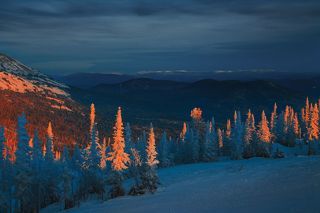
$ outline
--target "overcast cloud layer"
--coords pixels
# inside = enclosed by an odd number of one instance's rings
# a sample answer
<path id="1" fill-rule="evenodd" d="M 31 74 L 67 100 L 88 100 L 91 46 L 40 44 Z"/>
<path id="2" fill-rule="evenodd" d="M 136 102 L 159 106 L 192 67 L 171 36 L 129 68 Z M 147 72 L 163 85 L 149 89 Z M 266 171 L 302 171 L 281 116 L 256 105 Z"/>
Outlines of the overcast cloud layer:
<path id="1" fill-rule="evenodd" d="M 140 71 L 159 70 L 179 70 L 202 71 L 250 69 L 272 69 L 280 71 L 309 71 L 320 72 L 320 0 L 314 0 L 306 1 L 288 0 L 231 0 L 227 1 L 209 0 L 163 0 L 159 1 L 147 0 L 53 0 L 40 1 L 30 0 L 0 0 L 0 52 L 13 56 L 33 67 L 48 73 L 56 75 L 77 72 L 118 72 L 131 73 Z"/>

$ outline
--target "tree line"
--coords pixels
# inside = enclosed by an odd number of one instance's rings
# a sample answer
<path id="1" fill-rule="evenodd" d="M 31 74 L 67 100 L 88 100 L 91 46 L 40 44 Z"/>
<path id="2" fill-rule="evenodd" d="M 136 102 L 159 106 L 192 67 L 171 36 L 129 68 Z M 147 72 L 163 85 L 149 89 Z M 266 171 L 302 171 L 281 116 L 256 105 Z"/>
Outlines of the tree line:
<path id="1" fill-rule="evenodd" d="M 269 119 L 263 110 L 260 121 L 256 124 L 254 114 L 249 110 L 243 123 L 240 111 L 235 111 L 232 122 L 229 118 L 224 128 L 218 127 L 213 117 L 210 121 L 204 121 L 202 117 L 202 110 L 196 107 L 190 112 L 191 121 L 183 123 L 181 133 L 176 137 L 169 137 L 164 130 L 160 137 L 156 137 L 152 123 L 147 134 L 144 130 L 136 140 L 133 139 L 129 123 L 123 124 L 121 107 L 119 107 L 116 114 L 112 138 L 100 140 L 95 117 L 95 106 L 91 105 L 89 134 L 90 138 L 88 145 L 81 147 L 77 144 L 73 146 L 65 146 L 62 153 L 53 148 L 56 143 L 52 124 L 48 124 L 46 140 L 43 144 L 39 139 L 37 130 L 31 138 L 27 133 L 26 128 L 27 119 L 23 113 L 18 119 L 17 136 L 17 148 L 13 159 L 7 155 L 6 139 L 4 135 L 4 128 L 0 128 L 0 149 L 2 153 L 0 157 L 0 212 L 38 212 L 42 208 L 57 202 L 61 205 L 61 209 L 65 209 L 80 205 L 81 201 L 93 196 L 103 200 L 110 199 L 127 194 L 132 195 L 139 195 L 147 193 L 154 193 L 160 183 L 157 173 L 157 168 L 173 166 L 179 164 L 202 162 L 213 162 L 223 158 L 229 158 L 233 160 L 245 159 L 254 157 L 279 158 L 284 157 L 280 144 L 291 147 L 296 147 L 301 154 L 311 155 L 320 153 L 319 134 L 319 103 L 310 103 L 307 97 L 305 105 L 299 114 L 290 106 L 286 106 L 285 110 L 278 113 L 276 103 Z M 129 189 L 123 183 L 131 178 Z"/>

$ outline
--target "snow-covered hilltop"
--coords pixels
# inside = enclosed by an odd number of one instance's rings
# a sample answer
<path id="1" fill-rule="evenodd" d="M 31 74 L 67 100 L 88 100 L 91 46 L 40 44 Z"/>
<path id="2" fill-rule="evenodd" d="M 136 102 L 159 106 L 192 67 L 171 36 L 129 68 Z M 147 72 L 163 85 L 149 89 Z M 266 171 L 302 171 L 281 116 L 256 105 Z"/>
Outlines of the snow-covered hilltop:
<path id="1" fill-rule="evenodd" d="M 44 74 L 33 69 L 10 57 L 0 53 L 0 90 L 9 90 L 14 92 L 23 93 L 30 92 L 58 97 L 61 96 L 67 97 L 70 95 L 64 90 L 68 87 L 66 85 L 59 83 L 50 78 Z"/>

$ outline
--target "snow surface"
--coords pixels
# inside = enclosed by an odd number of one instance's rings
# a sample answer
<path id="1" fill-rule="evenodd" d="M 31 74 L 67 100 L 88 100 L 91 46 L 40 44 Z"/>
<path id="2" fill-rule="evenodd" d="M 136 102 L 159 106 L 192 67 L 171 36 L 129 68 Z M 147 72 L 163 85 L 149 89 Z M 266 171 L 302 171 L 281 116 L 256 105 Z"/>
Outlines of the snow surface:
<path id="1" fill-rule="evenodd" d="M 245 213 L 250 212 L 287 212 L 297 212 L 320 213 L 320 207 L 319 201 L 320 193 L 320 156 L 309 157 L 305 156 L 297 157 L 289 156 L 291 157 L 280 159 L 270 159 L 254 158 L 249 160 L 229 161 L 184 165 L 159 170 L 160 179 L 162 184 L 159 189 L 155 194 L 135 197 L 127 196 L 103 202 L 98 200 L 85 201 L 81 206 L 65 211 L 68 213 L 87 213 L 92 212 L 99 213 L 110 212 L 114 213 L 121 212 L 150 212 L 154 213 L 163 212 L 229 212 Z M 58 212 L 60 208 L 59 204 L 55 204 L 41 211 L 43 213 Z"/>

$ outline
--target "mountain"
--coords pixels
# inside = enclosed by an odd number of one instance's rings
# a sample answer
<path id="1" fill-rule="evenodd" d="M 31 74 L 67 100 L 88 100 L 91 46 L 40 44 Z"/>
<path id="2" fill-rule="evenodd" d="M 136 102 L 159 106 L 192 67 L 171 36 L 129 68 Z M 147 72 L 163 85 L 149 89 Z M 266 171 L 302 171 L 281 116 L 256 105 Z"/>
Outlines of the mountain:
<path id="1" fill-rule="evenodd" d="M 35 70 L 30 68 L 18 61 L 3 54 L 0 54 L 0 71 L 1 69 L 0 78 L 0 90 L 10 90 L 16 92 L 22 93 L 27 92 L 41 93 L 45 95 L 47 94 L 55 96 L 69 96 L 69 94 L 63 90 L 69 88 L 65 85 L 57 82 L 45 75 Z"/>
<path id="2" fill-rule="evenodd" d="M 176 71 L 159 71 L 141 72 L 130 74 L 95 73 L 76 73 L 64 76 L 56 76 L 55 78 L 61 82 L 71 86 L 83 88 L 87 88 L 97 86 L 100 84 L 112 84 L 121 83 L 130 80 L 143 78 L 147 78 L 157 80 L 164 80 L 184 82 L 194 82 L 207 79 L 211 79 L 223 81 L 229 80 L 248 81 L 261 80 L 265 80 L 274 81 L 281 84 L 286 85 L 291 82 L 303 80 L 304 81 L 311 81 L 315 78 L 319 79 L 319 75 L 315 73 L 307 72 L 300 73 L 284 72 L 280 72 L 269 70 L 221 70 L 210 72 L 202 72 L 178 70 Z"/>
<path id="3" fill-rule="evenodd" d="M 316 99 L 320 97 L 320 77 L 312 77 L 314 78 L 303 79 L 305 78 L 297 79 L 293 79 L 287 80 L 281 79 L 283 80 L 277 80 L 276 83 L 290 89 L 303 93 L 310 97 L 312 97 Z"/>
<path id="4" fill-rule="evenodd" d="M 53 130 L 55 134 L 55 144 L 57 149 L 61 149 L 64 144 L 73 144 L 77 141 L 83 141 L 86 136 L 82 133 L 85 126 L 82 121 L 85 120 L 84 113 L 84 108 L 70 97 L 69 91 L 69 87 L 54 80 L 42 73 L 33 69 L 10 57 L 0 53 L 0 125 L 5 127 L 5 133 L 8 139 L 7 143 L 13 153 L 15 148 L 16 136 L 16 125 L 17 117 L 23 113 L 26 114 L 28 120 L 27 129 L 31 138 L 35 130 L 37 130 L 42 141 L 46 140 L 45 135 L 49 120 L 53 126 Z"/>
<path id="5" fill-rule="evenodd" d="M 121 74 L 112 74 L 92 73 L 74 73 L 76 74 L 72 74 L 63 76 L 55 76 L 55 79 L 59 80 L 59 81 L 71 86 L 83 88 L 86 88 L 94 86 L 101 84 L 111 84 L 123 82 L 133 78 L 135 77 L 133 76 Z"/>
<path id="6" fill-rule="evenodd" d="M 107 121 L 114 117 L 114 110 L 118 106 L 122 106 L 124 119 L 141 127 L 148 126 L 151 121 L 155 127 L 166 129 L 170 132 L 174 132 L 181 128 L 182 122 L 189 118 L 190 110 L 195 107 L 201 107 L 204 111 L 204 119 L 210 119 L 214 115 L 220 127 L 225 124 L 226 119 L 233 115 L 234 110 L 241 110 L 244 116 L 249 108 L 256 114 L 257 120 L 264 109 L 268 114 L 276 101 L 280 108 L 290 104 L 300 107 L 298 104 L 303 103 L 306 96 L 303 94 L 284 87 L 271 81 L 249 81 L 245 82 L 241 81 L 219 81 L 208 79 L 195 82 L 182 82 L 163 80 L 158 80 L 144 78 L 134 79 L 115 84 L 103 84 L 90 88 L 85 89 L 73 88 L 71 90 L 72 97 L 79 102 L 86 105 L 93 101 L 100 115 L 105 126 L 111 129 L 112 124 Z"/>

